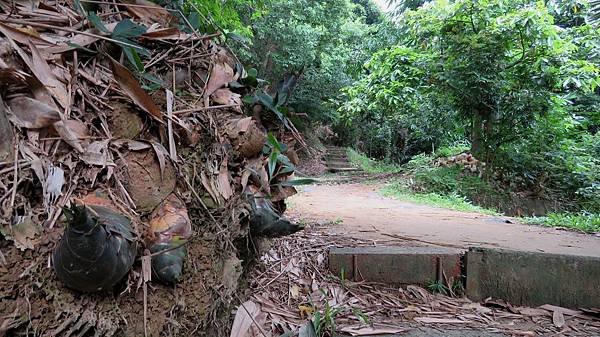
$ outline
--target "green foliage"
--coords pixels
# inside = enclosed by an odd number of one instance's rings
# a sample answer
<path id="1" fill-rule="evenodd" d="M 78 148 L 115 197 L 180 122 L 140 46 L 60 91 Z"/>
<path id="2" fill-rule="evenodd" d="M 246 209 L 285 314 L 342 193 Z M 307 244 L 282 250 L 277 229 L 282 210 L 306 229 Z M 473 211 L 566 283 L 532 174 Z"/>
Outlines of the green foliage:
<path id="1" fill-rule="evenodd" d="M 393 15 L 398 17 L 408 10 L 414 10 L 418 8 L 431 0 L 388 0 L 388 4 L 393 10 Z"/>
<path id="2" fill-rule="evenodd" d="M 351 0 L 356 5 L 353 7 L 353 11 L 356 17 L 360 18 L 364 18 L 364 22 L 368 25 L 378 24 L 383 22 L 384 20 L 383 14 L 377 4 L 376 4 L 371 0 Z"/>
<path id="3" fill-rule="evenodd" d="M 268 156 L 268 171 L 269 183 L 275 180 L 280 176 L 288 175 L 296 170 L 296 168 L 286 155 L 282 154 L 287 150 L 287 146 L 284 144 L 279 142 L 272 133 L 268 133 L 266 144 L 263 149 L 263 153 Z M 310 184 L 315 181 L 301 180 L 294 183 L 289 181 L 287 182 L 287 186 Z M 277 184 L 280 186 L 284 186 L 284 184 Z"/>
<path id="4" fill-rule="evenodd" d="M 559 213 L 561 214 L 554 213 L 548 215 L 545 217 L 537 217 L 524 219 L 527 223 L 535 225 L 540 225 L 554 227 L 559 227 L 578 230 L 589 233 L 595 233 L 600 232 L 600 214 L 581 213 L 579 214 Z"/>
<path id="5" fill-rule="evenodd" d="M 599 210 L 598 132 L 600 128 L 599 63 L 598 29 L 587 24 L 585 20 L 588 8 L 584 0 L 554 0 L 543 2 L 503 0 L 434 0 L 422 6 L 422 2 L 399 1 L 403 11 L 397 18 L 399 29 L 404 33 L 398 43 L 376 53 L 367 64 L 363 78 L 344 90 L 344 100 L 338 104 L 341 121 L 349 130 L 345 139 L 370 157 L 406 162 L 416 155 L 429 153 L 436 148 L 445 147 L 467 136 L 471 151 L 476 158 L 486 163 L 488 185 L 516 191 L 536 191 L 542 197 L 557 199 L 573 210 L 584 209 L 590 211 Z M 436 169 L 415 175 L 416 182 L 426 190 L 469 196 L 465 179 L 450 179 L 456 172 Z M 429 158 L 421 156 L 406 167 L 410 170 L 417 170 L 428 165 Z"/>
<path id="6" fill-rule="evenodd" d="M 352 163 L 357 165 L 361 168 L 366 172 L 371 174 L 392 173 L 399 173 L 402 169 L 400 165 L 394 164 L 388 164 L 378 161 L 371 159 L 360 153 L 352 149 L 348 148 L 347 153 L 348 158 Z"/>
<path id="7" fill-rule="evenodd" d="M 323 313 L 315 312 L 312 322 L 315 328 L 316 336 L 335 336 L 337 332 L 336 329 L 336 319 L 339 314 L 344 310 L 340 307 L 332 307 L 328 301 L 324 301 L 325 309 L 324 307 Z"/>
<path id="8" fill-rule="evenodd" d="M 269 84 L 267 92 L 273 94 L 284 81 L 294 77 L 297 81 L 290 92 L 290 96 L 287 105 L 291 112 L 306 113 L 312 122 L 321 121 L 329 123 L 337 118 L 336 110 L 332 102 L 337 100 L 340 89 L 351 84 L 361 73 L 364 62 L 378 49 L 391 39 L 392 28 L 371 0 L 335 0 L 329 1 L 307 0 L 270 0 L 258 9 L 251 6 L 238 6 L 240 15 L 245 26 L 251 27 L 252 40 L 241 44 L 234 42 L 241 60 L 246 64 L 256 66 L 259 72 Z"/>
<path id="9" fill-rule="evenodd" d="M 445 157 L 450 157 L 458 155 L 467 152 L 470 148 L 470 147 L 467 143 L 461 142 L 456 143 L 456 144 L 448 146 L 444 146 L 440 148 L 435 152 L 435 156 L 436 158 Z"/>
<path id="10" fill-rule="evenodd" d="M 240 13 L 246 13 L 252 11 L 256 15 L 260 15 L 260 11 L 265 7 L 265 1 L 261 0 L 191 0 L 187 7 L 192 16 L 188 19 L 195 26 L 208 33 L 214 32 L 218 30 L 239 35 L 243 37 L 252 37 L 252 31 L 250 27 L 243 22 Z M 213 22 L 213 26 L 205 26 L 200 17 L 208 18 Z"/>
<path id="11" fill-rule="evenodd" d="M 449 295 L 449 289 L 441 280 L 437 280 L 437 281 L 430 283 L 427 287 L 429 291 L 435 294 Z"/>
<path id="12" fill-rule="evenodd" d="M 443 208 L 465 212 L 479 213 L 482 214 L 496 215 L 497 212 L 478 206 L 472 204 L 466 197 L 455 194 L 451 194 L 447 195 L 435 193 L 422 193 L 416 192 L 410 189 L 405 180 L 398 180 L 385 186 L 381 191 L 383 195 L 401 200 Z"/>

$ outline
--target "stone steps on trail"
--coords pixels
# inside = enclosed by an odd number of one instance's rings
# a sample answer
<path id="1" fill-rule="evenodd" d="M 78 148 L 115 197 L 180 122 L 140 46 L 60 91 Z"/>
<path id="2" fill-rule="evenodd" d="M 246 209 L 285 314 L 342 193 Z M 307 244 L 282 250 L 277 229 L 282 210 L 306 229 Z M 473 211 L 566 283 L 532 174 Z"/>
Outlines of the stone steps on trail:
<path id="1" fill-rule="evenodd" d="M 325 156 L 325 160 L 328 162 L 344 162 L 348 163 L 350 162 L 347 157 L 339 157 Z"/>
<path id="2" fill-rule="evenodd" d="M 345 152 L 341 153 L 343 152 L 336 153 L 338 152 L 327 152 L 327 155 L 330 156 L 347 157 L 347 155 Z"/>
<path id="3" fill-rule="evenodd" d="M 343 172 L 361 172 L 362 170 L 362 169 L 354 167 L 338 168 L 334 168 L 328 167 L 328 169 L 329 171 L 334 173 Z"/>
<path id="4" fill-rule="evenodd" d="M 327 160 L 326 163 L 327 166 L 347 166 L 345 167 L 353 166 L 349 161 L 337 160 L 339 161 Z"/>
<path id="5" fill-rule="evenodd" d="M 352 172 L 362 172 L 362 169 L 354 166 L 349 160 L 347 156 L 347 152 L 345 148 L 342 148 L 329 146 L 325 148 L 328 150 L 324 157 L 328 171 L 335 173 Z"/>

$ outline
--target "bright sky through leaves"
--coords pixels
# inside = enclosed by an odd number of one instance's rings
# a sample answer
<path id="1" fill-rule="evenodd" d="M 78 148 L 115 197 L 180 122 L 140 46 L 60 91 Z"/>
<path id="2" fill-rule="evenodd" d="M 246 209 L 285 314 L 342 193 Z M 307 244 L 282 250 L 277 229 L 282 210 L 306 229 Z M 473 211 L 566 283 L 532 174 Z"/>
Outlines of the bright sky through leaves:
<path id="1" fill-rule="evenodd" d="M 374 0 L 374 1 L 378 6 L 382 8 L 382 10 L 387 11 L 389 7 L 387 4 L 388 1 L 386 0 Z"/>

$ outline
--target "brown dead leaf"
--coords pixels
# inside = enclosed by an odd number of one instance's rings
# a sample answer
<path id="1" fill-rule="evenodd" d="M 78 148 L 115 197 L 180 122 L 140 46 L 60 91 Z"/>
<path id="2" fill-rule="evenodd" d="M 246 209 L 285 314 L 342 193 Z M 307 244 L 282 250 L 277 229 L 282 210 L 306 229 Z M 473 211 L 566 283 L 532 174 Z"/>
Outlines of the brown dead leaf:
<path id="1" fill-rule="evenodd" d="M 384 328 L 362 327 L 346 327 L 341 329 L 340 331 L 350 334 L 352 336 L 368 336 L 381 335 L 396 334 L 401 333 L 407 331 L 406 329 L 396 328 Z"/>
<path id="2" fill-rule="evenodd" d="M 27 78 L 29 75 L 26 73 L 20 70 L 13 68 L 3 67 L 2 62 L 0 59 L 0 83 L 14 83 L 25 82 Z"/>
<path id="3" fill-rule="evenodd" d="M 418 317 L 414 319 L 414 320 L 421 323 L 430 324 L 465 324 L 470 323 L 472 322 L 468 320 L 452 319 L 439 318 L 427 317 Z"/>
<path id="4" fill-rule="evenodd" d="M 14 150 L 14 140 L 13 129 L 10 124 L 8 118 L 6 106 L 5 106 L 1 96 L 0 97 L 0 161 L 6 161 L 11 158 Z"/>
<path id="5" fill-rule="evenodd" d="M 108 148 L 109 140 L 104 140 L 100 141 L 95 141 L 88 145 L 84 152 L 80 155 L 80 159 L 86 163 L 90 165 L 103 167 L 110 166 L 114 166 L 113 158 Z"/>
<path id="6" fill-rule="evenodd" d="M 112 142 L 112 144 L 118 147 L 124 147 L 132 151 L 138 151 L 145 150 L 151 148 L 150 144 L 146 142 L 133 140 L 124 139 L 120 139 Z"/>
<path id="7" fill-rule="evenodd" d="M 88 129 L 85 123 L 82 122 L 78 120 L 70 119 L 63 122 L 65 123 L 65 124 L 72 132 L 82 143 L 87 145 L 88 141 L 87 140 L 89 137 Z"/>
<path id="8" fill-rule="evenodd" d="M 419 298 L 423 301 L 429 301 L 430 297 L 431 297 L 429 293 L 424 289 L 420 287 L 411 285 L 407 286 L 407 291 L 411 292 L 415 297 Z"/>
<path id="9" fill-rule="evenodd" d="M 516 309 L 520 314 L 528 316 L 545 316 L 549 314 L 547 310 L 535 308 L 521 307 L 523 308 L 518 308 Z"/>
<path id="10" fill-rule="evenodd" d="M 138 81 L 131 72 L 116 61 L 109 57 L 112 66 L 113 76 L 121 88 L 138 106 L 148 113 L 156 120 L 163 123 L 163 114 L 151 98 L 141 87 Z"/>
<path id="11" fill-rule="evenodd" d="M 239 120 L 238 120 L 236 124 L 238 133 L 242 133 L 247 132 L 253 122 L 253 121 L 252 117 L 246 117 L 248 118 L 243 118 Z"/>
<path id="12" fill-rule="evenodd" d="M 151 235 L 161 242 L 171 242 L 174 236 L 181 239 L 188 239 L 192 233 L 191 223 L 185 203 L 174 194 L 171 194 L 151 213 L 149 223 Z"/>
<path id="13" fill-rule="evenodd" d="M 562 312 L 560 311 L 554 311 L 553 314 L 553 324 L 558 328 L 562 328 L 565 324 L 565 318 Z"/>
<path id="14" fill-rule="evenodd" d="M 539 307 L 539 308 L 550 311 L 551 312 L 560 312 L 565 315 L 573 316 L 577 316 L 582 314 L 582 311 L 569 309 L 563 307 L 547 304 Z"/>
<path id="15" fill-rule="evenodd" d="M 262 327 L 266 320 L 266 315 L 261 310 L 259 305 L 252 301 L 248 301 L 242 304 L 241 304 L 236 313 L 232 327 L 230 337 L 257 337 L 262 336 Z"/>
<path id="16" fill-rule="evenodd" d="M 75 149 L 78 153 L 83 153 L 84 151 L 81 141 L 78 137 L 77 131 L 73 131 L 69 125 L 62 121 L 55 122 L 53 125 L 54 130 L 59 134 L 63 141 L 64 141 Z"/>
<path id="17" fill-rule="evenodd" d="M 173 27 L 167 28 L 154 30 L 150 30 L 141 36 L 141 38 L 151 40 L 183 40 L 188 39 L 189 35 L 180 31 L 179 29 Z"/>
<path id="18" fill-rule="evenodd" d="M 22 96 L 12 99 L 9 103 L 11 115 L 9 115 L 9 119 L 17 126 L 30 129 L 37 129 L 49 127 L 56 122 L 60 121 L 60 115 L 56 108 L 38 100 L 28 97 Z"/>
<path id="19" fill-rule="evenodd" d="M 165 27 L 167 27 L 173 22 L 177 19 L 172 15 L 164 8 L 150 1 L 144 0 L 122 0 L 123 5 L 127 7 L 128 12 L 141 21 L 149 25 L 156 23 L 158 23 Z M 128 4 L 135 5 L 142 5 L 140 6 L 128 6 Z"/>
<path id="20" fill-rule="evenodd" d="M 277 186 L 276 188 L 272 189 L 272 196 L 271 198 L 272 202 L 275 202 L 283 200 L 296 194 L 297 194 L 297 190 L 292 186 Z"/>
<path id="21" fill-rule="evenodd" d="M 220 170 L 218 176 L 218 188 L 221 195 L 227 201 L 234 193 L 231 187 L 230 180 L 230 176 L 228 168 L 228 161 L 226 157 L 221 163 Z"/>
<path id="22" fill-rule="evenodd" d="M 6 227 L 2 230 L 4 236 L 11 240 L 13 240 L 17 248 L 23 251 L 27 249 L 34 249 L 34 245 L 37 243 L 36 237 L 41 233 L 41 229 L 36 224 L 31 215 L 24 216 L 16 216 L 13 220 L 13 224 Z"/>
<path id="23" fill-rule="evenodd" d="M 169 154 L 162 144 L 155 142 L 151 142 L 152 147 L 156 155 L 156 157 L 158 161 L 160 169 L 160 173 L 161 179 L 163 178 L 166 166 L 166 158 Z"/>
<path id="24" fill-rule="evenodd" d="M 30 42 L 29 47 L 31 51 L 31 64 L 29 65 L 31 70 L 35 76 L 45 87 L 63 108 L 67 108 L 70 104 L 70 97 L 65 84 L 58 80 L 56 76 L 49 65 L 46 61 L 46 57 L 43 57 L 40 52 L 34 44 Z"/>
<path id="25" fill-rule="evenodd" d="M 53 45 L 52 43 L 40 37 L 39 38 L 39 34 L 31 34 L 30 32 L 14 28 L 10 26 L 0 22 L 0 32 L 7 37 L 24 45 L 29 45 L 30 41 L 41 47 L 48 46 L 48 47 Z"/>
<path id="26" fill-rule="evenodd" d="M 217 194 L 207 176 L 205 172 L 201 172 L 201 181 L 203 186 L 206 190 L 214 202 L 219 202 L 220 200 L 217 195 Z"/>
<path id="27" fill-rule="evenodd" d="M 224 89 L 219 89 L 212 93 L 211 97 L 214 102 L 218 104 L 225 105 L 242 105 L 241 95 L 234 93 L 230 90 L 226 88 L 222 88 Z"/>
<path id="28" fill-rule="evenodd" d="M 289 292 L 290 296 L 294 299 L 298 299 L 300 295 L 300 288 L 296 285 L 292 285 L 291 287 L 290 285 Z"/>
<path id="29" fill-rule="evenodd" d="M 211 96 L 216 90 L 221 88 L 234 80 L 234 71 L 232 67 L 225 63 L 215 63 L 212 70 L 209 81 L 206 88 L 205 96 Z"/>
<path id="30" fill-rule="evenodd" d="M 234 120 L 229 121 L 227 131 L 232 144 L 241 155 L 247 158 L 251 158 L 256 156 L 261 152 L 266 140 L 266 133 L 258 127 L 255 121 L 251 117 Z"/>
<path id="31" fill-rule="evenodd" d="M 86 35 L 82 34 L 78 34 L 74 36 L 68 40 L 69 43 L 66 41 L 61 44 L 42 49 L 43 51 L 51 54 L 58 54 L 77 49 L 79 47 L 85 47 L 99 40 L 102 33 L 95 28 L 84 31 Z M 112 23 L 106 23 L 105 27 L 107 31 L 112 32 L 118 23 L 117 21 Z M 97 36 L 91 35 L 87 34 L 94 34 Z"/>

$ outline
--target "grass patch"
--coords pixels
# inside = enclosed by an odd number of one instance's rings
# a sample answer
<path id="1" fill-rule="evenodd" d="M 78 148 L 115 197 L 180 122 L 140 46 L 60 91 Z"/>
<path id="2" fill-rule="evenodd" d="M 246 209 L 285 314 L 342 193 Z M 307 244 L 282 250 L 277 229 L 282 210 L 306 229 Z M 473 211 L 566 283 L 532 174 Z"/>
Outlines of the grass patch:
<path id="1" fill-rule="evenodd" d="M 496 211 L 474 205 L 468 201 L 465 197 L 455 194 L 447 195 L 443 195 L 436 193 L 416 193 L 412 191 L 401 181 L 396 181 L 385 186 L 380 192 L 385 196 L 397 199 L 431 206 L 465 212 L 471 212 L 492 215 L 499 215 Z"/>
<path id="2" fill-rule="evenodd" d="M 523 219 L 526 224 L 539 225 L 553 227 L 558 227 L 572 229 L 582 231 L 588 233 L 593 233 L 600 232 L 600 214 L 580 213 L 582 214 L 562 213 L 552 213 L 542 217 L 532 217 Z"/>
<path id="3" fill-rule="evenodd" d="M 371 174 L 394 173 L 398 173 L 402 171 L 401 165 L 388 164 L 380 161 L 373 160 L 362 154 L 348 147 L 347 151 L 347 155 L 350 162 L 357 165 L 361 168 L 366 172 Z"/>

